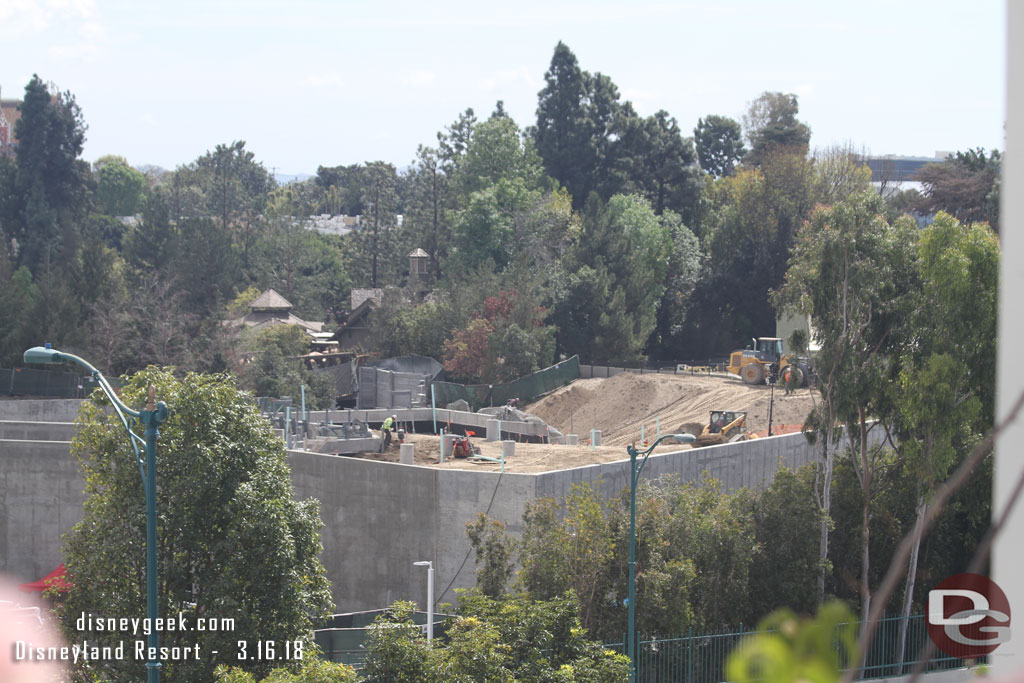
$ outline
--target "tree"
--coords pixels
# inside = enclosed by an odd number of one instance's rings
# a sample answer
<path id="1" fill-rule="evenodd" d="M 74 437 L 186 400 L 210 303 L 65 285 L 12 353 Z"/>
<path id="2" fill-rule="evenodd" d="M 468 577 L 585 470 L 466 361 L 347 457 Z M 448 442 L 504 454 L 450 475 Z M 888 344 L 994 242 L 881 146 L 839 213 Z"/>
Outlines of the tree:
<path id="1" fill-rule="evenodd" d="M 594 191 L 607 198 L 620 189 L 615 171 L 614 137 L 623 130 L 618 90 L 609 78 L 600 74 L 593 75 L 580 69 L 576 56 L 560 41 L 555 49 L 549 69 L 545 74 L 546 85 L 539 93 L 536 124 L 533 135 L 537 150 L 543 160 L 546 172 L 564 186 L 572 197 L 574 208 L 581 208 Z"/>
<path id="2" fill-rule="evenodd" d="M 197 645 L 204 651 L 235 652 L 239 640 L 301 641 L 306 652 L 312 647 L 312 621 L 325 615 L 330 603 L 329 587 L 320 560 L 318 502 L 294 501 L 284 447 L 246 394 L 239 392 L 228 377 L 187 374 L 180 381 L 167 371 L 151 368 L 132 376 L 120 392 L 127 405 L 141 406 L 150 384 L 171 409 L 169 419 L 161 426 L 157 460 L 159 607 L 160 615 L 181 615 L 194 627 L 199 619 L 233 619 L 233 629 L 163 632 L 160 645 L 169 647 Z M 82 613 L 142 618 L 145 611 L 145 507 L 137 463 L 118 419 L 90 401 L 84 405 L 73 450 L 88 483 L 84 517 L 67 538 L 65 563 L 74 586 L 58 611 L 69 640 L 84 638 L 75 623 Z M 124 660 L 80 662 L 75 674 L 83 679 L 142 680 L 144 663 L 128 657 Z M 211 680 L 216 659 L 204 657 L 198 660 L 164 662 L 167 680 Z M 83 635 L 100 647 L 122 638 L 124 634 L 94 631 Z M 240 666 L 262 676 L 272 667 L 267 661 L 249 660 Z"/>
<path id="3" fill-rule="evenodd" d="M 79 159 L 84 143 L 86 126 L 79 108 L 71 92 L 52 93 L 38 76 L 34 75 L 27 86 L 14 133 L 19 142 L 16 150 L 13 183 L 7 190 L 7 196 L 0 198 L 7 237 L 18 241 L 18 263 L 29 267 L 34 273 L 45 260 L 63 265 L 73 258 L 77 244 L 78 222 L 83 218 L 88 207 L 91 177 L 87 163 Z"/>
<path id="4" fill-rule="evenodd" d="M 694 217 L 701 186 L 692 139 L 682 137 L 677 121 L 666 112 L 662 110 L 642 121 L 638 135 L 627 144 L 622 144 L 621 155 L 630 155 L 624 164 L 628 184 L 634 191 L 647 199 L 658 216 L 669 210 L 679 213 L 688 221 Z"/>
<path id="5" fill-rule="evenodd" d="M 234 243 L 241 247 L 242 266 L 248 270 L 250 247 L 254 244 L 269 194 L 276 186 L 275 180 L 262 164 L 255 161 L 255 155 L 245 148 L 245 141 L 236 141 L 228 145 L 220 144 L 190 164 L 175 171 L 172 216 L 216 217 L 221 230 L 232 236 Z"/>
<path id="6" fill-rule="evenodd" d="M 999 233 L 999 180 L 1002 157 L 997 149 L 987 155 L 983 147 L 949 156 L 943 163 L 929 164 L 919 171 L 918 178 L 924 186 L 924 195 L 914 208 L 926 215 L 943 211 L 965 223 L 980 221 L 987 222 L 994 232 Z"/>
<path id="7" fill-rule="evenodd" d="M 915 545 L 911 553 L 904 595 L 903 616 L 908 616 L 913 604 L 921 539 L 920 530 L 932 494 L 960 458 L 994 421 L 995 351 L 999 245 L 994 233 L 983 224 L 962 225 L 946 213 L 939 213 L 929 227 L 922 232 L 918 245 L 917 262 L 921 286 L 920 297 L 912 314 L 917 341 L 905 353 L 894 400 L 897 412 L 896 427 L 901 454 L 916 483 Z"/>
<path id="8" fill-rule="evenodd" d="M 310 336 L 298 325 L 276 325 L 257 332 L 241 342 L 247 357 L 239 374 L 239 385 L 257 396 L 279 397 L 284 396 L 299 397 L 303 384 L 309 388 L 308 402 L 313 409 L 320 409 L 333 404 L 333 387 L 318 374 L 305 368 L 299 357 L 309 352 Z"/>
<path id="9" fill-rule="evenodd" d="M 777 303 L 812 315 L 821 348 L 816 364 L 822 401 L 808 419 L 816 428 L 825 454 L 819 503 L 821 507 L 819 600 L 823 600 L 828 544 L 832 476 L 839 437 L 838 422 L 845 423 L 854 448 L 854 466 L 863 491 L 861 602 L 865 617 L 870 603 L 869 520 L 872 486 L 878 464 L 877 452 L 867 446 L 868 417 L 885 409 L 883 385 L 897 372 L 893 359 L 905 337 L 908 298 L 913 286 L 913 248 L 916 237 L 916 224 L 907 217 L 891 225 L 884 219 L 882 199 L 870 190 L 830 208 L 819 208 L 801 229 Z"/>
<path id="10" fill-rule="evenodd" d="M 367 212 L 363 219 L 363 228 L 358 234 L 360 260 L 370 261 L 369 283 L 371 288 L 378 288 L 378 264 L 382 257 L 384 262 L 380 270 L 380 283 L 395 283 L 397 271 L 401 266 L 404 254 L 399 255 L 396 250 L 396 237 L 395 233 L 397 197 L 395 187 L 397 175 L 393 164 L 378 161 L 367 164 L 365 171 L 366 183 L 362 200 Z"/>
<path id="11" fill-rule="evenodd" d="M 473 132 L 472 139 L 460 160 L 451 181 L 458 209 L 452 215 L 452 246 L 449 269 L 454 275 L 492 263 L 499 273 L 516 263 L 552 264 L 559 256 L 572 220 L 570 197 L 556 190 L 555 182 L 546 175 L 531 142 L 523 136 L 511 118 L 499 117 L 478 124 Z"/>
<path id="12" fill-rule="evenodd" d="M 97 181 L 96 199 L 101 212 L 109 216 L 134 216 L 141 210 L 146 184 L 145 175 L 130 166 L 123 157 L 109 155 L 100 158 L 94 164 Z"/>
<path id="13" fill-rule="evenodd" d="M 417 151 L 417 156 L 411 175 L 412 193 L 405 220 L 409 221 L 415 243 L 426 251 L 430 258 L 430 270 L 435 281 L 441 278 L 441 263 L 447 254 L 451 231 L 447 213 L 451 208 L 451 198 L 449 190 L 450 178 L 444 169 L 444 163 L 440 153 L 437 149 L 420 145 Z"/>
<path id="14" fill-rule="evenodd" d="M 716 115 L 710 115 L 704 119 L 699 119 L 694 132 L 694 139 L 700 166 L 704 171 L 716 178 L 731 175 L 746 152 L 743 142 L 740 124 L 732 118 Z"/>
<path id="15" fill-rule="evenodd" d="M 570 353 L 578 353 L 584 361 L 635 362 L 655 328 L 657 307 L 664 292 L 672 240 L 668 224 L 672 218 L 658 219 L 647 201 L 635 195 L 615 195 L 607 204 L 594 197 L 584 210 L 582 230 L 563 260 L 563 275 L 558 287 L 561 291 L 555 311 L 559 348 Z"/>
<path id="16" fill-rule="evenodd" d="M 806 154 L 808 148 L 811 132 L 808 126 L 796 118 L 799 111 L 797 95 L 766 91 L 759 97 L 750 103 L 743 117 L 743 125 L 750 148 L 743 162 L 756 166 L 760 164 L 764 155 L 769 152 L 781 149 L 787 149 L 795 153 Z"/>
<path id="17" fill-rule="evenodd" d="M 436 639 L 429 645 L 412 619 L 414 604 L 398 601 L 370 627 L 366 645 L 367 655 L 364 665 L 366 680 L 372 682 L 472 683 L 476 681 L 591 683 L 613 683 L 628 678 L 630 667 L 627 657 L 604 649 L 598 643 L 588 640 L 577 615 L 575 598 L 571 593 L 540 602 L 520 593 L 495 601 L 475 590 L 459 590 L 458 615 L 447 625 L 447 641 Z"/>

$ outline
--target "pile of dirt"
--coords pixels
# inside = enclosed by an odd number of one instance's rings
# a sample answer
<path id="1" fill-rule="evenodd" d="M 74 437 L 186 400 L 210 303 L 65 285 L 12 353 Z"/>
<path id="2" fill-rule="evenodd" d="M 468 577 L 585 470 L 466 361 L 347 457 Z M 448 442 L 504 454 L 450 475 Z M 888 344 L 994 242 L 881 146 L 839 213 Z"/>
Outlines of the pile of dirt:
<path id="1" fill-rule="evenodd" d="M 604 443 L 612 445 L 640 442 L 641 430 L 648 439 L 658 432 L 693 431 L 697 425 L 705 426 L 712 410 L 746 411 L 748 431 L 767 430 L 771 405 L 773 430 L 775 425 L 802 424 L 814 405 L 814 390 L 804 387 L 788 397 L 782 389 L 773 390 L 768 386 L 750 386 L 733 377 L 622 373 L 611 378 L 579 380 L 526 407 L 526 411 L 537 416 L 565 433 L 575 433 L 587 439 L 591 429 L 602 430 Z"/>
<path id="2" fill-rule="evenodd" d="M 766 435 L 771 405 L 773 434 L 797 430 L 814 406 L 815 390 L 804 388 L 787 397 L 783 389 L 747 385 L 737 378 L 659 374 L 642 375 L 623 373 L 608 379 L 582 379 L 560 389 L 523 409 L 566 434 L 579 434 L 581 443 L 577 446 L 520 443 L 516 445 L 516 455 L 505 463 L 505 472 L 526 473 L 557 470 L 628 459 L 624 445 L 631 443 L 641 446 L 641 425 L 647 440 L 653 440 L 660 426 L 661 434 L 676 432 L 698 433 L 706 425 L 712 410 L 747 411 L 747 431 Z M 435 435 L 406 434 L 406 442 L 415 444 L 414 464 L 453 469 L 465 469 L 477 471 L 498 471 L 501 465 L 486 460 L 448 459 L 440 464 L 440 439 Z M 474 437 L 471 442 L 485 455 L 499 458 L 502 444 Z M 362 453 L 355 457 L 398 462 L 398 445 L 394 442 L 387 453 Z M 603 445 L 592 449 L 587 441 L 592 428 L 601 430 Z M 690 448 L 667 440 L 655 452 L 669 452 Z"/>

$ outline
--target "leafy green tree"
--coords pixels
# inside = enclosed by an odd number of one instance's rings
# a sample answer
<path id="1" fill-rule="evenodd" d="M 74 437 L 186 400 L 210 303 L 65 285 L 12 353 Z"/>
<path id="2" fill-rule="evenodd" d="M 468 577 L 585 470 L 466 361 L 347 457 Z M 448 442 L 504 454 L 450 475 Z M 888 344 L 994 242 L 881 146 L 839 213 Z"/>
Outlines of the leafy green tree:
<path id="1" fill-rule="evenodd" d="M 398 602 L 370 628 L 366 644 L 367 654 L 364 671 L 367 681 L 412 681 L 427 683 L 493 681 L 536 683 L 555 681 L 562 683 L 610 683 L 625 680 L 629 674 L 629 659 L 603 649 L 598 643 L 588 640 L 577 615 L 575 597 L 569 594 L 540 602 L 520 593 L 494 601 L 476 590 L 460 591 L 458 615 L 447 626 L 447 643 L 436 640 L 429 646 L 411 619 L 415 607 L 412 603 Z"/>
<path id="2" fill-rule="evenodd" d="M 86 126 L 80 110 L 71 92 L 52 93 L 38 76 L 34 75 L 26 87 L 14 133 L 17 141 L 13 182 L 0 197 L 0 210 L 7 237 L 18 240 L 18 263 L 29 267 L 35 275 L 44 262 L 64 264 L 73 258 L 78 242 L 79 223 L 84 217 L 90 201 L 91 179 L 88 163 L 79 159 L 83 148 Z"/>
<path id="3" fill-rule="evenodd" d="M 355 683 L 358 679 L 355 669 L 344 664 L 328 662 L 310 653 L 303 657 L 301 668 L 297 671 L 281 668 L 274 669 L 264 678 L 258 679 L 251 673 L 237 667 L 218 666 L 214 673 L 216 683 Z"/>
<path id="4" fill-rule="evenodd" d="M 283 445 L 247 397 L 227 377 L 187 374 L 180 381 L 167 371 L 151 368 L 132 376 L 120 392 L 126 404 L 140 407 L 150 384 L 170 408 L 170 417 L 161 425 L 157 465 L 159 595 L 161 616 L 181 614 L 194 625 L 199 618 L 234 619 L 233 630 L 163 632 L 160 646 L 199 646 L 205 651 L 233 652 L 239 640 L 301 641 L 310 650 L 312 621 L 325 615 L 330 603 L 329 587 L 320 561 L 319 518 L 317 501 L 294 501 Z M 84 472 L 88 495 L 82 520 L 66 539 L 65 563 L 74 585 L 58 610 L 70 641 L 83 638 L 74 625 L 81 613 L 143 618 L 145 611 L 145 506 L 137 462 L 118 419 L 93 402 L 84 403 L 72 449 Z M 75 668 L 80 680 L 141 680 L 145 663 L 128 657 L 123 661 L 88 661 Z M 197 660 L 165 662 L 167 680 L 212 680 L 215 659 L 204 657 Z M 100 647 L 121 636 L 114 632 L 89 632 L 84 636 Z M 262 676 L 272 665 L 253 659 L 240 666 Z"/>
<path id="5" fill-rule="evenodd" d="M 362 281 L 369 283 L 370 287 L 376 288 L 381 284 L 396 284 L 398 271 L 403 267 L 405 254 L 400 252 L 396 231 L 397 199 L 396 189 L 397 175 L 393 164 L 378 161 L 366 164 L 363 202 L 366 212 L 362 221 L 362 229 L 356 234 L 360 261 L 369 262 L 369 273 L 359 272 Z"/>
<path id="6" fill-rule="evenodd" d="M 279 397 L 284 396 L 296 397 L 300 395 L 302 385 L 310 386 L 309 401 L 314 409 L 322 408 L 333 399 L 332 387 L 317 374 L 306 369 L 298 357 L 309 352 L 310 338 L 302 328 L 296 325 L 276 325 L 256 331 L 254 338 L 242 342 L 246 352 L 246 360 L 239 374 L 239 385 L 259 396 Z"/>
<path id="7" fill-rule="evenodd" d="M 778 468 L 771 484 L 757 499 L 753 508 L 756 544 L 750 568 L 750 610 L 753 615 L 765 615 L 775 609 L 788 607 L 802 614 L 812 613 L 817 605 L 816 595 L 809 588 L 815 584 L 819 569 L 817 532 L 820 524 L 818 507 L 815 502 L 814 489 L 814 467 L 807 466 L 796 472 L 786 468 Z"/>
<path id="8" fill-rule="evenodd" d="M 994 422 L 996 299 L 998 284 L 999 241 L 985 224 L 963 225 L 947 214 L 939 213 L 932 224 L 921 233 L 917 251 L 921 293 L 912 315 L 916 337 L 904 355 L 894 399 L 897 414 L 896 425 L 900 452 L 916 482 L 916 529 L 920 529 L 931 495 L 959 460 Z M 903 614 L 909 616 L 913 603 L 921 537 L 917 535 L 911 556 L 904 595 Z"/>
<path id="9" fill-rule="evenodd" d="M 767 153 L 784 149 L 793 153 L 806 154 L 809 144 L 811 132 L 807 125 L 796 118 L 799 108 L 797 95 L 767 91 L 749 104 L 747 112 L 743 115 L 743 125 L 750 148 L 743 162 L 757 167 Z"/>
<path id="10" fill-rule="evenodd" d="M 701 222 L 697 227 L 706 257 L 705 265 L 692 296 L 686 322 L 678 336 L 683 341 L 678 348 L 684 358 L 705 358 L 741 347 L 752 337 L 764 336 L 775 328 L 776 314 L 768 293 L 781 285 L 797 230 L 809 216 L 816 202 L 814 166 L 803 155 L 776 151 L 764 156 L 759 168 L 743 168 L 714 182 L 707 190 Z"/>
<path id="11" fill-rule="evenodd" d="M 411 175 L 411 196 L 405 220 L 410 224 L 413 242 L 426 251 L 430 258 L 429 270 L 435 281 L 441 278 L 441 264 L 447 254 L 451 231 L 447 213 L 452 209 L 452 200 L 449 190 L 450 178 L 444 168 L 443 159 L 437 149 L 421 145 L 417 151 L 417 156 Z"/>
<path id="12" fill-rule="evenodd" d="M 146 187 L 146 180 L 143 174 L 130 166 L 124 157 L 109 155 L 100 158 L 94 164 L 96 179 L 96 200 L 100 211 L 109 216 L 135 216 L 141 209 Z"/>
<path id="13" fill-rule="evenodd" d="M 828 543 L 831 480 L 839 437 L 838 422 L 845 423 L 852 439 L 856 439 L 854 466 L 864 493 L 862 529 L 862 611 L 865 616 L 870 602 L 870 526 L 867 521 L 873 484 L 880 461 L 876 450 L 868 448 L 867 435 L 869 417 L 886 411 L 884 386 L 894 375 L 901 341 L 907 338 L 906 323 L 915 270 L 913 252 L 916 239 L 916 224 L 907 217 L 891 225 L 885 220 L 882 199 L 869 191 L 831 207 L 819 209 L 802 228 L 778 300 L 781 305 L 794 307 L 813 316 L 821 349 L 816 364 L 822 401 L 808 419 L 817 428 L 824 452 L 821 500 L 820 560 L 823 565 L 818 587 L 819 599 L 823 599 Z"/>
<path id="14" fill-rule="evenodd" d="M 294 220 L 284 217 L 270 219 L 254 246 L 251 262 L 255 279 L 261 290 L 273 288 L 293 304 L 297 315 L 308 320 L 321 320 L 348 307 L 351 284 L 347 270 L 344 265 L 342 253 L 333 238 L 305 228 Z"/>
<path id="15" fill-rule="evenodd" d="M 255 161 L 254 153 L 245 149 L 245 141 L 235 141 L 229 145 L 221 144 L 191 163 L 176 170 L 174 174 L 171 210 L 171 216 L 216 217 L 219 228 L 231 236 L 233 243 L 240 247 L 242 266 L 248 268 L 250 250 L 260 229 L 262 217 L 270 192 L 277 186 L 271 175 L 261 163 Z"/>
<path id="16" fill-rule="evenodd" d="M 924 186 L 924 194 L 915 206 L 916 211 L 927 215 L 942 211 L 965 223 L 985 221 L 998 235 L 999 231 L 999 182 L 1002 158 L 998 149 L 987 154 L 983 148 L 954 153 L 942 163 L 928 164 L 918 172 L 918 178 Z"/>
<path id="17" fill-rule="evenodd" d="M 491 262 L 499 273 L 516 263 L 552 264 L 560 254 L 572 221 L 570 200 L 564 193 L 556 191 L 555 184 L 545 173 L 531 142 L 523 136 L 511 118 L 499 117 L 478 124 L 473 132 L 472 139 L 459 161 L 451 181 L 458 207 L 452 216 L 452 253 L 448 269 L 454 271 L 467 271 Z"/>
<path id="18" fill-rule="evenodd" d="M 746 152 L 739 123 L 728 117 L 716 115 L 710 115 L 703 119 L 699 119 L 694 132 L 696 151 L 701 169 L 716 178 L 732 174 Z"/>
<path id="19" fill-rule="evenodd" d="M 467 534 L 476 556 L 477 572 L 477 585 L 483 594 L 491 598 L 499 598 L 505 593 L 506 587 L 513 574 L 512 556 L 515 546 L 515 541 L 505 533 L 505 525 L 498 521 L 489 519 L 481 512 L 476 521 L 466 523 Z"/>
<path id="20" fill-rule="evenodd" d="M 32 274 L 26 266 L 22 266 L 10 273 L 10 265 L 8 261 L 4 269 L 8 272 L 0 283 L 0 347 L 2 354 L 0 361 L 4 366 L 13 367 L 20 364 L 24 350 L 39 343 L 39 334 L 30 313 L 36 309 L 40 295 L 39 289 L 33 281 Z"/>
<path id="21" fill-rule="evenodd" d="M 514 290 L 510 292 L 501 291 L 495 296 L 485 298 L 482 307 L 464 327 L 456 330 L 451 338 L 443 343 L 444 367 L 454 376 L 471 381 L 509 381 L 533 372 L 550 363 L 553 352 L 553 328 L 544 324 L 548 313 L 531 297 Z"/>
<path id="22" fill-rule="evenodd" d="M 661 216 L 661 221 L 668 229 L 672 243 L 672 250 L 669 260 L 666 288 L 657 309 L 657 322 L 655 330 L 648 342 L 648 352 L 653 356 L 663 358 L 681 358 L 680 351 L 684 344 L 683 334 L 684 326 L 694 291 L 698 282 L 705 259 L 698 239 L 675 212 L 667 212 Z"/>
<path id="23" fill-rule="evenodd" d="M 642 121 L 639 133 L 628 146 L 624 145 L 621 154 L 630 156 L 625 163 L 627 182 L 631 189 L 648 200 L 657 215 L 661 215 L 668 209 L 682 215 L 688 221 L 693 219 L 702 185 L 697 165 L 692 138 L 684 138 L 674 117 L 662 110 Z"/>
<path id="24" fill-rule="evenodd" d="M 669 224 L 673 218 L 659 219 L 647 201 L 635 195 L 616 195 L 606 204 L 595 197 L 588 204 L 583 216 L 581 232 L 563 259 L 563 276 L 555 312 L 559 348 L 568 353 L 579 353 L 583 361 L 636 362 L 656 325 L 657 306 L 664 292 L 669 260 L 673 247 Z"/>
<path id="25" fill-rule="evenodd" d="M 366 184 L 366 167 L 356 164 L 346 166 L 327 167 L 323 166 L 318 167 L 315 182 L 322 192 L 318 213 L 355 216 L 363 214 L 365 209 L 364 200 Z"/>
<path id="26" fill-rule="evenodd" d="M 539 94 L 536 125 L 533 131 L 537 150 L 543 160 L 545 171 L 568 190 L 575 208 L 581 208 L 594 191 L 606 199 L 620 189 L 613 138 L 624 130 L 618 90 L 609 78 L 600 74 L 591 74 L 581 69 L 574 54 L 564 43 L 559 42 L 555 49 L 550 66 L 545 75 L 546 84 Z"/>

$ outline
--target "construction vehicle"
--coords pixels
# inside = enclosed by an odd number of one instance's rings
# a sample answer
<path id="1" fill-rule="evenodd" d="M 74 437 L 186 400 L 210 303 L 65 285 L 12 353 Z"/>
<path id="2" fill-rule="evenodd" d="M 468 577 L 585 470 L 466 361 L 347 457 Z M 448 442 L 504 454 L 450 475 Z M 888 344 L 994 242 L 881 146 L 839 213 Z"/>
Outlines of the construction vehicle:
<path id="1" fill-rule="evenodd" d="M 738 375 L 745 383 L 753 385 L 763 384 L 767 381 L 772 383 L 790 374 L 793 385 L 799 387 L 807 385 L 811 374 L 811 365 L 809 359 L 784 353 L 782 339 L 775 337 L 762 337 L 754 340 L 754 348 L 733 351 L 730 355 L 729 363 L 726 369 L 730 373 Z"/>
<path id="2" fill-rule="evenodd" d="M 680 427 L 680 431 L 691 433 L 696 436 L 691 446 L 695 448 L 733 442 L 747 439 L 746 421 L 747 413 L 740 411 L 715 410 L 710 412 L 710 416 L 707 424 L 693 423 L 685 424 Z"/>

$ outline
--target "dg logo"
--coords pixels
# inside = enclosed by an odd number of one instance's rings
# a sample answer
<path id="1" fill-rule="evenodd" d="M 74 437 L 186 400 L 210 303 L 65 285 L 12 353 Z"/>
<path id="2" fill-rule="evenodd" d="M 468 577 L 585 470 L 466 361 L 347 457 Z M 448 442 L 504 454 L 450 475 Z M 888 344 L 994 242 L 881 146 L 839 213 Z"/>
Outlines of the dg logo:
<path id="1" fill-rule="evenodd" d="M 1010 640 L 1010 608 L 1008 599 L 999 586 L 986 576 L 964 573 L 947 578 L 928 594 L 927 630 L 931 639 L 940 650 L 950 656 L 965 659 L 974 659 L 991 653 L 1002 643 Z"/>

